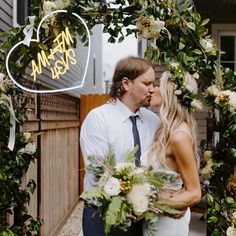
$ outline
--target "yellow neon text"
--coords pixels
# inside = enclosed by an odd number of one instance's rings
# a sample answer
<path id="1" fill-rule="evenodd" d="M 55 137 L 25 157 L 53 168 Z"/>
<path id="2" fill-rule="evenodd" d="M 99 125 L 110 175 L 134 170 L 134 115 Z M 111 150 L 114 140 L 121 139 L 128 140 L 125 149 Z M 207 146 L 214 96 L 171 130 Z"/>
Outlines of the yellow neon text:
<path id="1" fill-rule="evenodd" d="M 76 63 L 76 59 L 74 50 L 72 48 L 68 48 L 74 43 L 74 41 L 70 33 L 68 28 L 66 26 L 65 30 L 60 33 L 54 40 L 55 47 L 54 47 L 50 49 L 50 53 L 48 56 L 44 50 L 41 50 L 41 52 L 37 54 L 37 64 L 34 59 L 33 61 L 32 59 L 32 70 L 31 77 L 32 75 L 35 82 L 37 78 L 37 73 L 39 76 L 42 72 L 42 66 L 45 67 L 49 66 L 51 70 L 52 78 L 53 79 L 59 79 L 61 75 L 65 74 L 69 69 L 69 64 L 75 65 Z M 58 55 L 58 53 L 62 54 L 59 59 L 58 58 L 55 62 L 55 54 Z"/>

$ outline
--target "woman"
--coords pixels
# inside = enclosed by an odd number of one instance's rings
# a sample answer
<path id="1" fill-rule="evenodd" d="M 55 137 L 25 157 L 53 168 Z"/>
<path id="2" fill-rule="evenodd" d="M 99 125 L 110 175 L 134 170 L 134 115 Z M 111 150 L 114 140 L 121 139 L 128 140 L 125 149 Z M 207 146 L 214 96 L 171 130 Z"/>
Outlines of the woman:
<path id="1" fill-rule="evenodd" d="M 184 215 L 178 219 L 170 216 L 161 215 L 156 225 L 156 235 L 167 236 L 187 236 L 189 232 L 190 211 L 189 206 L 193 205 L 199 202 L 201 197 L 201 192 L 197 164 L 196 158 L 197 154 L 196 127 L 194 119 L 190 112 L 195 102 L 193 98 L 197 93 L 197 84 L 193 77 L 188 73 L 184 75 L 176 80 L 172 79 L 170 72 L 164 72 L 160 80 L 160 86 L 155 86 L 153 95 L 151 101 L 151 107 L 159 109 L 159 115 L 162 123 L 160 127 L 156 132 L 154 141 L 148 152 L 144 153 L 141 158 L 142 165 L 152 166 L 154 171 L 170 173 L 174 178 L 174 182 L 165 182 L 160 197 L 173 200 L 177 202 L 173 207 L 177 209 L 184 209 Z M 148 235 L 149 230 L 144 225 L 144 235 Z"/>

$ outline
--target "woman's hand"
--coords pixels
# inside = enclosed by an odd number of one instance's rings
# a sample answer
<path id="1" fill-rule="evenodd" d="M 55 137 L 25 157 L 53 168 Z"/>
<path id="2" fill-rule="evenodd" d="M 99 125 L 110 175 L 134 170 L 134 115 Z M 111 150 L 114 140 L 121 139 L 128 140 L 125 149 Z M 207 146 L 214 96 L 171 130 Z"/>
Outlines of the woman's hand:
<path id="1" fill-rule="evenodd" d="M 172 198 L 174 193 L 176 193 L 176 191 L 172 190 L 162 190 L 159 194 L 159 198 L 164 199 L 171 199 Z"/>

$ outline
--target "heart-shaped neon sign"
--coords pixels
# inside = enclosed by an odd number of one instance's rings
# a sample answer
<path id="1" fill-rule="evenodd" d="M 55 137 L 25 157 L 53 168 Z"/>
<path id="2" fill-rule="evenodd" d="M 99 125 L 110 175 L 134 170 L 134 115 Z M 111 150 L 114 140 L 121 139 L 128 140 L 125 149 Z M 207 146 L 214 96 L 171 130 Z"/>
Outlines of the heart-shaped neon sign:
<path id="1" fill-rule="evenodd" d="M 50 49 L 50 53 L 43 50 L 37 54 L 37 60 L 31 60 L 31 67 L 32 71 L 31 75 L 35 83 L 38 78 L 38 76 L 42 74 L 44 69 L 51 70 L 51 80 L 59 80 L 65 73 L 69 71 L 70 67 L 77 64 L 76 55 L 73 47 L 74 41 L 72 37 L 68 28 L 66 27 L 64 31 L 57 35 L 53 42 L 54 47 Z M 23 90 L 27 92 L 34 93 L 50 93 L 65 92 L 70 90 L 77 89 L 82 87 L 84 83 L 88 67 L 90 51 L 91 44 L 90 33 L 88 28 L 84 20 L 76 13 L 71 14 L 76 17 L 80 20 L 84 27 L 86 31 L 88 40 L 88 47 L 87 54 L 84 71 L 82 74 L 82 78 L 79 84 L 74 85 L 72 82 L 72 86 L 58 89 L 44 90 L 31 89 L 26 87 L 18 82 L 14 79 L 9 68 L 10 57 L 15 49 L 23 44 L 24 44 L 24 40 L 19 42 L 14 46 L 10 50 L 6 58 L 6 66 L 7 72 L 11 80 L 19 87 Z M 40 43 L 40 39 L 39 35 L 40 33 L 40 29 L 45 20 L 53 15 L 58 13 L 63 14 L 68 12 L 65 10 L 58 10 L 52 12 L 44 17 L 40 22 L 37 29 L 37 39 L 31 39 L 29 42 Z"/>

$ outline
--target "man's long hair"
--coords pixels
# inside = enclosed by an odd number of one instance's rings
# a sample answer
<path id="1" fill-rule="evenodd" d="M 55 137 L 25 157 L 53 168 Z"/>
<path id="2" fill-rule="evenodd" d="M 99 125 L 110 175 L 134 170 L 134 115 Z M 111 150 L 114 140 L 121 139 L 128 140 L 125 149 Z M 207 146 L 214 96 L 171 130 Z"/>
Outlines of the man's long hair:
<path id="1" fill-rule="evenodd" d="M 129 57 L 119 61 L 116 66 L 113 76 L 112 81 L 113 82 L 111 88 L 109 95 L 112 97 L 116 98 L 120 98 L 125 92 L 124 88 L 122 85 L 122 79 L 126 76 L 129 80 L 133 80 L 139 76 L 147 71 L 152 65 L 148 60 L 138 57 Z"/>

